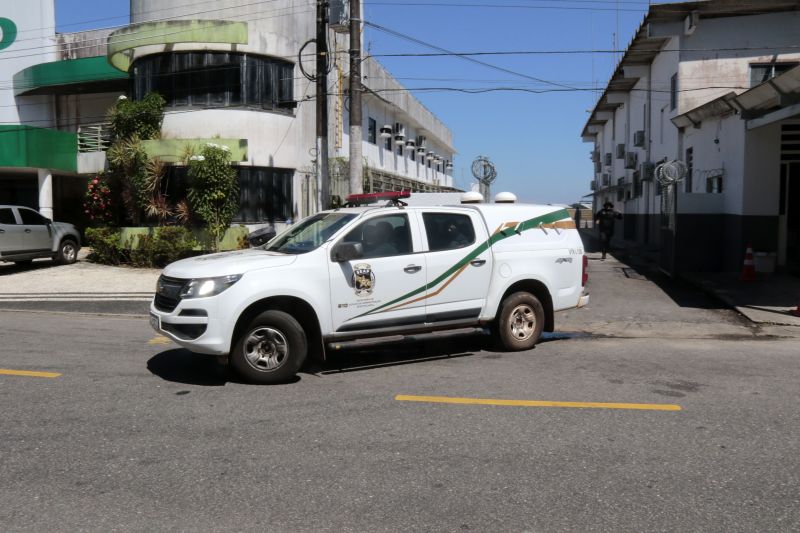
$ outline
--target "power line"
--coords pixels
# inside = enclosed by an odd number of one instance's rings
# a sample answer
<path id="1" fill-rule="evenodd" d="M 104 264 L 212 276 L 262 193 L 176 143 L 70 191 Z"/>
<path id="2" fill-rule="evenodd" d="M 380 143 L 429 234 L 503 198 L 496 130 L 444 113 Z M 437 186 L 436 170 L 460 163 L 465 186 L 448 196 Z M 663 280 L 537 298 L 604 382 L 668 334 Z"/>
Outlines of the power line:
<path id="1" fill-rule="evenodd" d="M 416 38 L 368 21 L 362 21 L 365 25 L 395 36 L 438 51 L 450 55 L 459 57 L 467 61 L 489 68 L 520 77 L 559 87 L 570 88 L 569 86 L 534 77 L 529 75 L 478 60 L 466 55 L 451 51 Z"/>

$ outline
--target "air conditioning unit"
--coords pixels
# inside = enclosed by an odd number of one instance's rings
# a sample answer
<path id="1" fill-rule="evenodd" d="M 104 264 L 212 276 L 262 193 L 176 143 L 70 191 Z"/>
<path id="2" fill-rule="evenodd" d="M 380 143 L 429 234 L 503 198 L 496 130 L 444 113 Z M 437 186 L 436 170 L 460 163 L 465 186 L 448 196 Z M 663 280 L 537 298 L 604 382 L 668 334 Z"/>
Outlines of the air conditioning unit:
<path id="1" fill-rule="evenodd" d="M 625 159 L 626 155 L 625 144 L 618 144 L 616 148 L 616 158 L 619 159 Z"/>
<path id="2" fill-rule="evenodd" d="M 633 142 L 634 146 L 637 147 L 644 147 L 645 145 L 645 134 L 644 130 L 639 130 L 634 133 Z"/>
<path id="3" fill-rule="evenodd" d="M 349 33 L 350 27 L 350 4 L 349 0 L 329 0 L 329 26 L 334 32 L 341 33 Z"/>
<path id="4" fill-rule="evenodd" d="M 611 166 L 613 162 L 612 159 L 612 153 L 605 153 L 604 160 L 604 165 L 607 166 Z"/>
<path id="5" fill-rule="evenodd" d="M 625 156 L 625 169 L 636 169 L 638 162 L 638 153 L 634 152 L 627 152 Z"/>
<path id="6" fill-rule="evenodd" d="M 642 162 L 640 168 L 640 173 L 642 181 L 652 181 L 654 178 L 655 164 L 651 162 Z"/>
<path id="7" fill-rule="evenodd" d="M 591 152 L 591 160 L 596 163 L 600 161 L 600 152 L 597 150 Z"/>

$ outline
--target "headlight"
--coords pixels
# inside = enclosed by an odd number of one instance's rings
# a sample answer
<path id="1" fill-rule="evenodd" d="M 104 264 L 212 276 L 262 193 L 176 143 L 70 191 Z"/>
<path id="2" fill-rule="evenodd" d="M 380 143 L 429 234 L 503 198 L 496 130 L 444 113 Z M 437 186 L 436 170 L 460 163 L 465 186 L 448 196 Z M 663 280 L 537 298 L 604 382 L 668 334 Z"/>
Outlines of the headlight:
<path id="1" fill-rule="evenodd" d="M 243 276 L 240 274 L 209 278 L 193 279 L 186 283 L 181 291 L 180 296 L 185 299 L 214 296 L 221 293 L 239 280 Z"/>

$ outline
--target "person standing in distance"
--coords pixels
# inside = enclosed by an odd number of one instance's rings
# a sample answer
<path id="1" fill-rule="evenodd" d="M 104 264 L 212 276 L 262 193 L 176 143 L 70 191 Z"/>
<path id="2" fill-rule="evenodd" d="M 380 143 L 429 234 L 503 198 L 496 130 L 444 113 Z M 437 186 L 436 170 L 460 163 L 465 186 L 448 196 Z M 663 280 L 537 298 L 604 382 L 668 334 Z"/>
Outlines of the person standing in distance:
<path id="1" fill-rule="evenodd" d="M 610 249 L 610 243 L 613 236 L 615 224 L 615 219 L 622 219 L 622 214 L 613 209 L 613 203 L 607 201 L 601 210 L 597 212 L 594 218 L 599 230 L 600 241 L 602 256 L 602 260 L 605 260 L 607 254 Z"/>

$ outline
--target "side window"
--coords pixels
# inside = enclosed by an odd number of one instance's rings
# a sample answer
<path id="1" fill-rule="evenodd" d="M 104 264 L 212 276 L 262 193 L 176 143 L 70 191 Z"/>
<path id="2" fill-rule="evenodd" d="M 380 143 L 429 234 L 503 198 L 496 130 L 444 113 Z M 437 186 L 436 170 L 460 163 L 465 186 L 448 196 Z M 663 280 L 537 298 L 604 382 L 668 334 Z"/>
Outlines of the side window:
<path id="1" fill-rule="evenodd" d="M 423 218 L 428 241 L 429 251 L 438 251 L 462 248 L 475 243 L 475 232 L 471 219 L 468 215 L 447 213 L 424 213 Z"/>
<path id="2" fill-rule="evenodd" d="M 358 242 L 362 243 L 365 259 L 409 254 L 412 253 L 411 235 L 407 216 L 403 213 L 376 217 L 362 223 L 347 234 L 343 240 L 349 242 Z"/>
<path id="3" fill-rule="evenodd" d="M 11 208 L 0 208 L 0 224 L 11 225 L 16 225 L 17 223 L 15 217 Z"/>
<path id="4" fill-rule="evenodd" d="M 47 221 L 45 218 L 38 213 L 32 210 L 28 209 L 19 209 L 19 213 L 22 220 L 22 225 L 45 225 Z"/>

